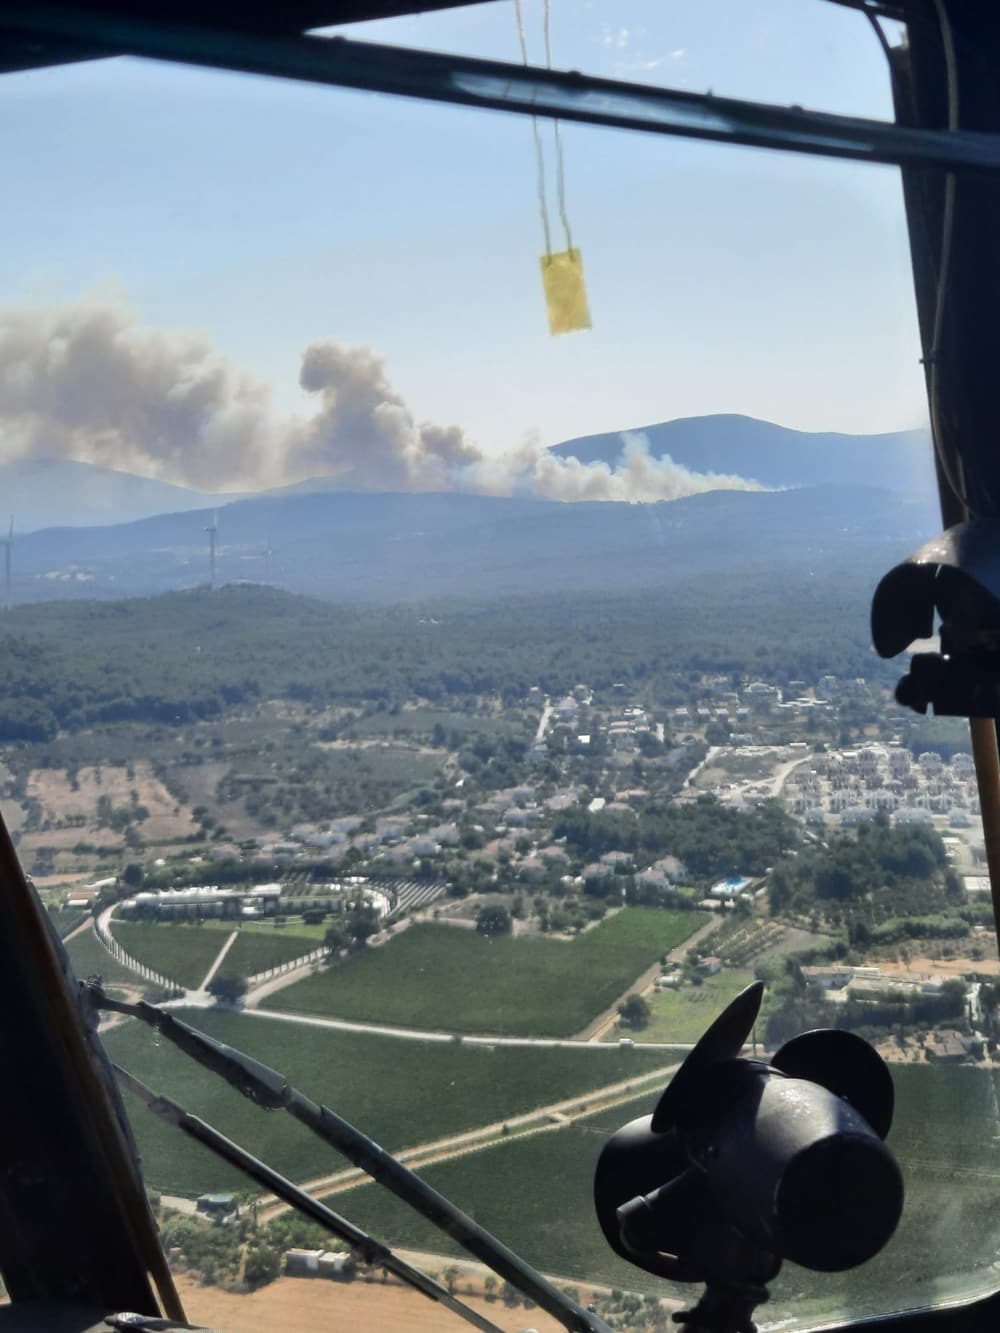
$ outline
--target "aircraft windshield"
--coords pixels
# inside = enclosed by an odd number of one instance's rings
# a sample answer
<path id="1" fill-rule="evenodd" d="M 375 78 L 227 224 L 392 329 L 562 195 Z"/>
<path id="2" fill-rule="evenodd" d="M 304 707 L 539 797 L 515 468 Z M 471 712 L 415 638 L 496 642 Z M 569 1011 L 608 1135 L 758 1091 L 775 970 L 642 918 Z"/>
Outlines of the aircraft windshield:
<path id="1" fill-rule="evenodd" d="M 661 1330 L 693 1294 L 626 1265 L 607 1248 L 592 1210 L 593 1165 L 609 1133 L 650 1109 L 686 1051 L 726 1003 L 756 976 L 768 987 L 754 1042 L 763 1054 L 810 1026 L 843 1026 L 870 1039 L 891 1065 L 898 1108 L 890 1140 L 907 1180 L 904 1222 L 882 1255 L 858 1271 L 824 1276 L 786 1265 L 761 1322 L 786 1327 L 967 1296 L 996 1283 L 1000 1122 L 992 1061 L 1000 974 L 967 728 L 904 713 L 891 699 L 898 665 L 881 663 L 868 642 L 868 602 L 879 576 L 940 529 L 899 174 L 887 168 L 800 159 L 124 60 L 5 76 L 1 81 L 8 205 L 0 264 L 0 488 L 6 609 L 0 624 L 0 791 L 3 813 L 80 977 L 99 976 L 118 999 L 168 1001 L 175 1016 L 272 1067 L 362 1129 L 614 1329 Z M 519 0 L 352 28 L 347 35 L 883 119 L 893 116 L 885 57 L 862 14 L 821 2 L 717 0 L 668 7 L 649 0 Z M 459 1321 L 156 1119 L 128 1092 L 125 1100 L 187 1317 L 215 1328 L 459 1328 Z M 549 1316 L 283 1114 L 268 1116 L 129 1016 L 101 1025 L 112 1059 L 248 1148 L 504 1330 L 556 1328 Z"/>

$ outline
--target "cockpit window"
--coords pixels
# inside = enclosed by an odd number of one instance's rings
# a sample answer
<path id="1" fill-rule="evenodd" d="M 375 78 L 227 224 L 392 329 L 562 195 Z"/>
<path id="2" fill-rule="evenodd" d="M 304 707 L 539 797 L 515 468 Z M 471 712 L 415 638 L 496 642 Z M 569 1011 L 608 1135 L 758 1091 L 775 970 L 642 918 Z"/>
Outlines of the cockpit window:
<path id="1" fill-rule="evenodd" d="M 967 726 L 904 712 L 891 697 L 898 671 L 870 647 L 867 608 L 880 575 L 940 528 L 901 189 L 894 168 L 797 158 L 123 59 L 3 76 L 0 85 L 8 206 L 0 263 L 0 536 L 5 613 L 0 621 L 0 786 L 4 816 L 76 971 L 130 1004 L 144 998 L 268 1066 L 351 1121 L 615 1329 L 660 1329 L 691 1294 L 628 1266 L 605 1245 L 592 1205 L 593 1166 L 608 1135 L 650 1108 L 701 1031 L 755 977 L 767 986 L 752 1050 L 763 1058 L 803 1029 L 840 1026 L 868 1038 L 889 1063 L 897 1095 L 891 1143 L 906 1177 L 904 1221 L 883 1254 L 857 1271 L 822 1277 L 789 1264 L 774 1284 L 765 1323 L 788 1327 L 960 1298 L 995 1285 L 997 1093 L 992 1063 L 1000 974 Z M 893 116 L 886 58 L 863 15 L 831 4 L 519 1 L 336 29 L 347 36 L 874 118 Z M 325 1318 L 431 1330 L 458 1320 L 267 1195 L 126 1096 L 147 1185 L 190 1319 L 216 1327 L 309 1329 Z M 545 1313 L 283 1114 L 266 1114 L 133 1019 L 117 1013 L 101 1023 L 111 1058 L 315 1194 L 502 1329 L 556 1327 Z M 574 252 L 591 327 L 553 336 L 546 261 Z"/>

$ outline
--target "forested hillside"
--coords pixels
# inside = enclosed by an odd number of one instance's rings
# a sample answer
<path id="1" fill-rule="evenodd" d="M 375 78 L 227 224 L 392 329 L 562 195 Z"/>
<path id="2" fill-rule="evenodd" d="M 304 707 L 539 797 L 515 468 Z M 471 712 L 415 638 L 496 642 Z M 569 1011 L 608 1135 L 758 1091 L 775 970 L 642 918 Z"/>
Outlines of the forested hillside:
<path id="1" fill-rule="evenodd" d="M 408 607 L 338 606 L 250 585 L 115 602 L 65 603 L 16 608 L 0 627 L 0 740 L 35 740 L 104 722 L 141 721 L 171 726 L 221 714 L 228 707 L 272 697 L 327 704 L 495 693 L 516 699 L 536 683 L 553 695 L 583 679 L 599 690 L 617 682 L 646 684 L 662 673 L 689 673 L 693 681 L 704 671 L 755 674 L 778 683 L 825 674 L 894 676 L 874 655 L 867 638 L 868 580 L 810 576 L 778 580 L 764 571 L 724 579 L 701 578 L 660 591 L 580 594 Z"/>

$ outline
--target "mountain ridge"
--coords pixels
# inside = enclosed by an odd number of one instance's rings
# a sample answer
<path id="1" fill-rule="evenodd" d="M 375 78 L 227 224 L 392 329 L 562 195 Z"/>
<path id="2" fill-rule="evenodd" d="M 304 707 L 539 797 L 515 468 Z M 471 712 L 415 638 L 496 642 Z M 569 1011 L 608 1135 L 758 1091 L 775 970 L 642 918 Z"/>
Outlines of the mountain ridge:
<path id="1" fill-rule="evenodd" d="M 0 516 L 5 530 L 8 514 L 15 516 L 15 535 L 50 527 L 88 526 L 116 519 L 137 520 L 168 511 L 203 510 L 230 502 L 235 493 L 211 493 L 82 460 L 36 456 L 0 462 Z"/>
<path id="2" fill-rule="evenodd" d="M 449 493 L 320 492 L 244 499 L 220 507 L 217 558 L 220 583 L 272 583 L 288 590 L 335 601 L 409 602 L 441 597 L 502 596 L 539 591 L 663 587 L 691 574 L 724 575 L 748 563 L 798 568 L 857 561 L 887 568 L 937 530 L 933 504 L 866 486 L 819 486 L 775 491 L 719 491 L 653 504 L 528 500 Z M 208 582 L 208 545 L 201 512 L 189 511 L 103 527 L 49 529 L 22 537 L 15 550 L 14 600 L 36 601 L 71 596 L 104 597 L 134 596 L 199 586 Z"/>
<path id="3" fill-rule="evenodd" d="M 668 455 L 676 463 L 697 472 L 743 477 L 769 487 L 854 483 L 913 493 L 933 492 L 935 481 L 929 432 L 918 430 L 859 435 L 842 433 L 801 431 L 742 414 L 712 414 L 653 423 L 620 432 L 604 432 L 563 441 L 548 451 L 558 457 L 613 466 L 621 456 L 627 436 L 643 436 L 654 459 Z"/>
<path id="4" fill-rule="evenodd" d="M 747 416 L 717 414 L 649 424 L 634 431 L 607 432 L 564 441 L 548 451 L 555 457 L 615 465 L 621 458 L 627 436 L 644 435 L 654 458 L 669 454 L 673 461 L 695 472 L 742 476 L 772 488 L 802 485 L 858 484 L 929 496 L 936 494 L 931 447 L 925 433 L 914 431 L 872 435 L 802 432 Z M 0 463 L 0 519 L 13 511 L 18 534 L 54 527 L 85 527 L 142 520 L 162 514 L 204 510 L 253 499 L 336 493 L 388 493 L 353 487 L 347 474 L 313 477 L 285 486 L 250 492 L 208 492 L 80 460 L 34 456 Z"/>

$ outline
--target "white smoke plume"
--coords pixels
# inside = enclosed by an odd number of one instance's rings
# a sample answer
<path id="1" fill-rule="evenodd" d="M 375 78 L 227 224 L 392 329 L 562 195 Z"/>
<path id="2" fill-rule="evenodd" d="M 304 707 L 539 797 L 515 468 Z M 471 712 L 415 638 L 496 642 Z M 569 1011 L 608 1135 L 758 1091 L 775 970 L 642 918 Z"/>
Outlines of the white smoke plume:
<path id="1" fill-rule="evenodd" d="M 648 502 L 677 499 L 714 490 L 761 490 L 759 483 L 737 476 L 695 472 L 675 462 L 667 455 L 657 459 L 650 454 L 647 436 L 640 432 L 624 432 L 622 436 L 622 452 L 613 467 L 603 462 L 584 463 L 573 457 L 563 457 L 536 446 L 528 446 L 498 459 L 485 460 L 467 472 L 468 489 L 490 494 L 529 496 L 570 502 L 591 501 Z"/>
<path id="2" fill-rule="evenodd" d="M 665 457 L 654 460 L 642 435 L 623 435 L 623 451 L 615 466 L 559 457 L 536 445 L 524 445 L 501 458 L 484 455 L 457 427 L 420 423 L 388 379 L 383 361 L 369 349 L 318 341 L 304 350 L 300 386 L 318 400 L 312 417 L 280 417 L 274 411 L 270 389 L 233 368 L 202 338 L 169 336 L 144 328 L 120 307 L 82 303 L 44 311 L 0 311 L 0 460 L 31 456 L 76 458 L 204 489 L 253 489 L 323 476 L 335 476 L 345 488 L 388 491 L 462 491 L 574 501 L 664 501 L 716 489 L 761 489 L 746 478 L 694 473 Z"/>

